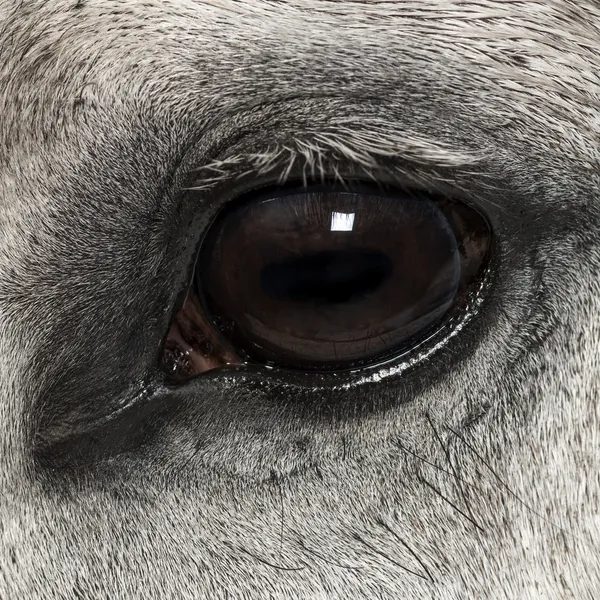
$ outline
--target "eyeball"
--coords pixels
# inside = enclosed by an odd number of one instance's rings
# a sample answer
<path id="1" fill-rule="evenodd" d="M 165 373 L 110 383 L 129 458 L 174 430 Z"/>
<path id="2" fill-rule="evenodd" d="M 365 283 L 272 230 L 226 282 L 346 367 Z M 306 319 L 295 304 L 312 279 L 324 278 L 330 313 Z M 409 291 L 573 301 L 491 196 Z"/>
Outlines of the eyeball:
<path id="1" fill-rule="evenodd" d="M 273 365 L 288 369 L 333 371 L 372 365 L 409 350 L 442 323 L 445 316 L 459 305 L 480 273 L 489 249 L 491 233 L 484 218 L 466 204 L 411 190 L 386 191 L 360 184 L 350 189 L 321 185 L 307 188 L 279 188 L 248 194 L 226 206 L 216 217 L 202 240 L 195 271 L 194 295 L 180 315 L 178 328 L 179 352 L 184 352 L 191 328 L 201 332 L 199 347 L 209 347 L 214 355 L 204 357 L 204 367 L 192 364 L 186 371 L 188 376 L 223 364 L 242 363 Z M 176 336 L 170 335 L 171 349 Z"/>

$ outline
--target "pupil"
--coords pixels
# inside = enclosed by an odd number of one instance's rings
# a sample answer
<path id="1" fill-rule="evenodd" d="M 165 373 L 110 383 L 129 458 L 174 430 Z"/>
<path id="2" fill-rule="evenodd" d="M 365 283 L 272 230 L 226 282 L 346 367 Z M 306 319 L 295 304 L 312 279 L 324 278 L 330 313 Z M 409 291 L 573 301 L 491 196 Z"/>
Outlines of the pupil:
<path id="1" fill-rule="evenodd" d="M 261 285 L 264 292 L 273 298 L 298 302 L 329 304 L 345 303 L 360 299 L 377 290 L 392 275 L 392 262 L 386 254 L 378 251 L 355 249 L 334 251 L 323 251 L 268 264 L 261 271 Z"/>

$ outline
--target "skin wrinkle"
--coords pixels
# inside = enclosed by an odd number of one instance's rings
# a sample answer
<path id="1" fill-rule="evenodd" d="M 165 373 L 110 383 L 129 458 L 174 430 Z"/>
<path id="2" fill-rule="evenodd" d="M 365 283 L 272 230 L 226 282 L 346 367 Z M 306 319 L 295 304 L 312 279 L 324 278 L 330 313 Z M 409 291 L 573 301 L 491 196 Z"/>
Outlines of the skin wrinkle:
<path id="1" fill-rule="evenodd" d="M 599 545 L 600 350 L 599 73 L 600 8 L 591 0 L 508 1 L 192 0 L 0 0 L 0 599 L 79 598 L 479 599 L 595 598 L 600 590 Z M 497 273 L 482 311 L 450 341 L 407 372 L 328 392 L 276 384 L 264 378 L 209 377 L 169 396 L 168 412 L 152 413 L 118 435 L 143 437 L 144 444 L 104 458 L 67 469 L 38 460 L 38 450 L 84 420 L 99 418 L 157 392 L 151 376 L 157 352 L 194 251 L 195 219 L 205 219 L 239 187 L 261 177 L 273 180 L 323 174 L 344 178 L 349 171 L 408 183 L 468 199 L 488 216 L 498 241 Z"/>

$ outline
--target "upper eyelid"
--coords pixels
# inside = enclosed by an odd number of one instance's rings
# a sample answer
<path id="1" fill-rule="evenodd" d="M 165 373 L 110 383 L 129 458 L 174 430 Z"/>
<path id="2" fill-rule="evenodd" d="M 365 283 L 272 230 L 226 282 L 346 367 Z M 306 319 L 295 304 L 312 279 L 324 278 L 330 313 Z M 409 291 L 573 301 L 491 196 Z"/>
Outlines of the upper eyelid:
<path id="1" fill-rule="evenodd" d="M 335 133 L 311 135 L 307 140 L 296 138 L 290 143 L 268 147 L 265 151 L 234 154 L 213 160 L 204 165 L 194 167 L 191 173 L 196 181 L 189 189 L 208 189 L 218 182 L 231 177 L 242 177 L 247 174 L 264 175 L 278 173 L 278 183 L 284 183 L 294 167 L 300 167 L 310 178 L 335 177 L 335 166 L 345 163 L 353 165 L 367 173 L 382 170 L 382 163 L 392 159 L 394 163 L 418 165 L 422 168 L 461 169 L 472 168 L 483 159 L 483 155 L 453 149 L 415 135 L 405 135 L 390 139 L 380 138 L 375 139 L 376 135 L 368 130 L 358 133 L 341 129 Z"/>
<path id="2" fill-rule="evenodd" d="M 268 147 L 262 151 L 247 152 L 243 151 L 231 152 L 200 165 L 195 161 L 181 161 L 180 168 L 183 176 L 181 192 L 206 194 L 210 195 L 223 186 L 227 195 L 231 186 L 238 186 L 242 192 L 258 185 L 282 185 L 291 180 L 304 183 L 334 181 L 344 185 L 347 180 L 360 179 L 407 189 L 418 189 L 432 193 L 442 193 L 465 199 L 477 197 L 477 185 L 470 185 L 480 176 L 485 177 L 485 167 L 482 157 L 466 151 L 462 152 L 417 136 L 406 136 L 394 152 L 385 146 L 377 148 L 373 142 L 367 150 L 341 135 L 324 136 L 315 134 L 302 138 L 296 137 L 293 141 Z M 458 173 L 464 173 L 469 183 L 459 183 Z"/>

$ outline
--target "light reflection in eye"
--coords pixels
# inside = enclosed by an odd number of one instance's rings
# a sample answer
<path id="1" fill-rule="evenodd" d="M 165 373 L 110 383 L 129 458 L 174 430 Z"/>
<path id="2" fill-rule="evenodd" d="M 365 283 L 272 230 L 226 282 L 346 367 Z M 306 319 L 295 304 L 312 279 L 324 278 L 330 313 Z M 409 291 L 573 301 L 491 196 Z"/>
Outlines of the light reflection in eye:
<path id="1" fill-rule="evenodd" d="M 355 213 L 350 213 L 332 212 L 331 221 L 331 231 L 352 231 L 354 225 Z"/>

